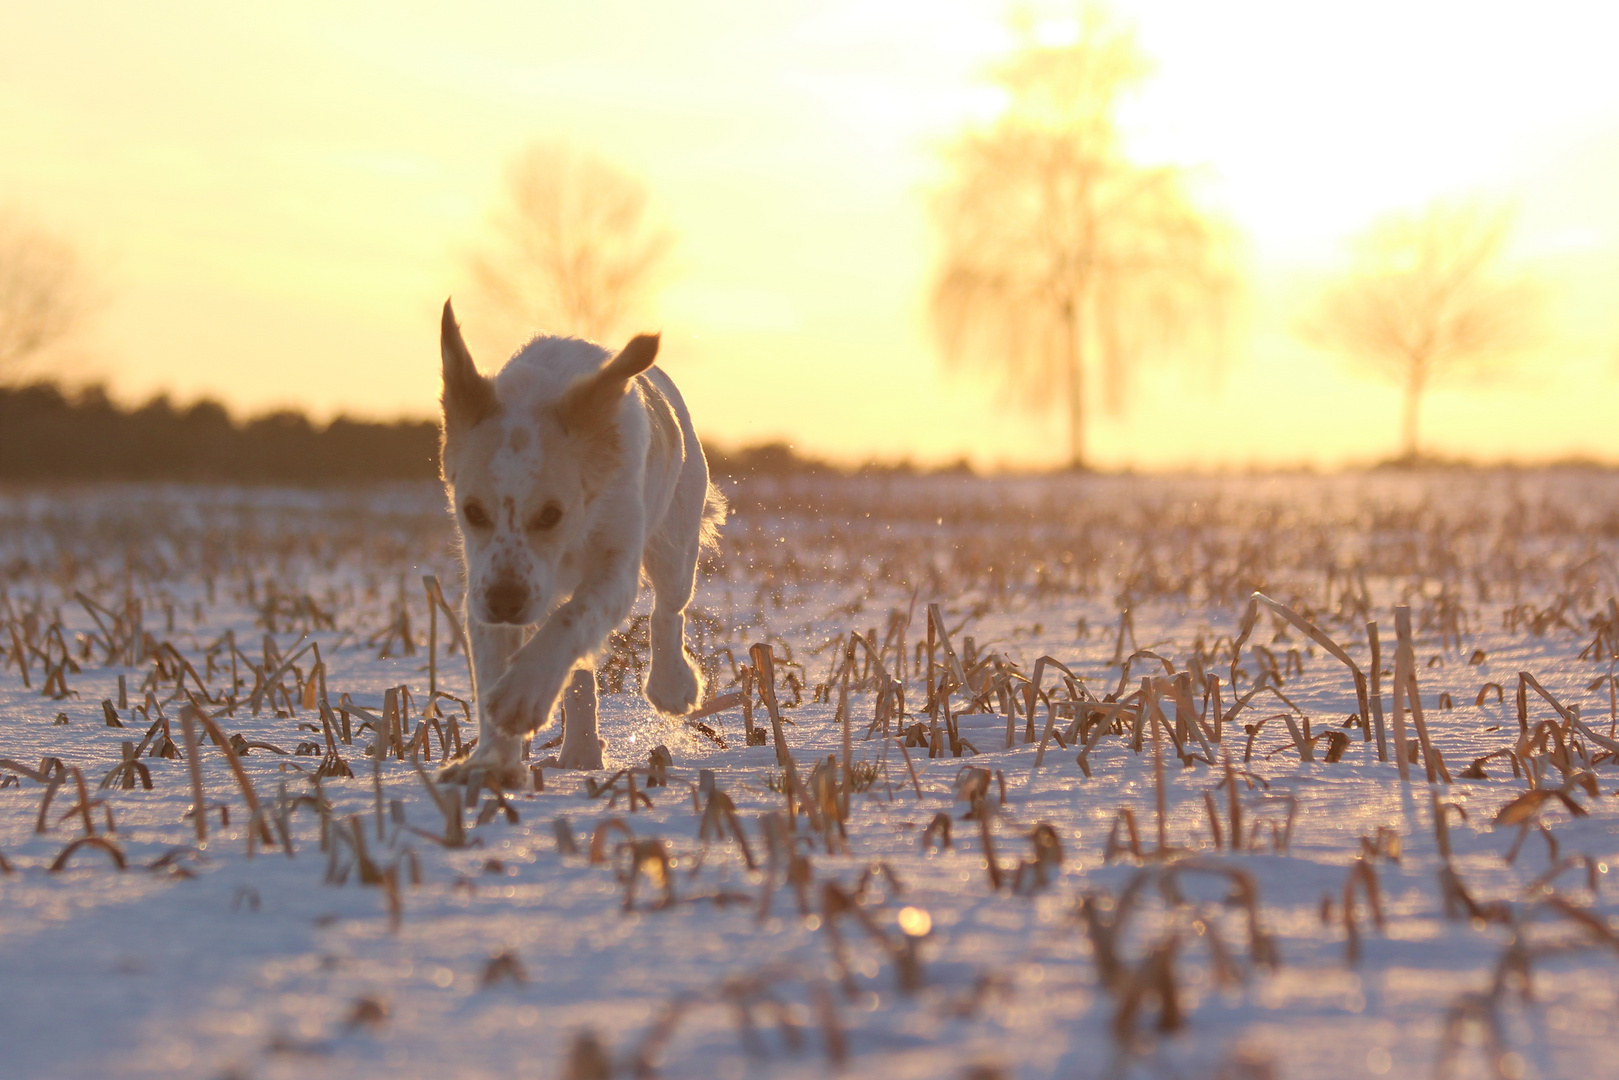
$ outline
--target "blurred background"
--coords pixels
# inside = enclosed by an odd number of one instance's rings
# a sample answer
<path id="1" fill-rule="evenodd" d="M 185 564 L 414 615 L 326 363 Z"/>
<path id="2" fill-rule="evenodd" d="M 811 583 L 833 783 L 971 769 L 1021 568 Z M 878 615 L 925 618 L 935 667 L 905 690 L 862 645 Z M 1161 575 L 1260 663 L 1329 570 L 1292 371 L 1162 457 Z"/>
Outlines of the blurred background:
<path id="1" fill-rule="evenodd" d="M 727 454 L 773 442 L 833 464 L 1173 470 L 1360 466 L 1386 462 L 1615 460 L 1612 417 L 1619 398 L 1619 81 L 1610 75 L 1619 11 L 1586 2 L 1114 3 L 897 2 L 316 4 L 86 3 L 0 7 L 0 476 L 80 475 L 137 444 L 155 454 L 147 475 L 204 475 L 235 454 L 242 479 L 296 478 L 295 459 L 352 462 L 354 477 L 432 475 L 439 305 L 452 294 L 476 358 L 492 371 L 535 330 L 582 334 L 614 347 L 641 330 L 663 331 L 662 362 L 682 386 L 706 441 Z"/>

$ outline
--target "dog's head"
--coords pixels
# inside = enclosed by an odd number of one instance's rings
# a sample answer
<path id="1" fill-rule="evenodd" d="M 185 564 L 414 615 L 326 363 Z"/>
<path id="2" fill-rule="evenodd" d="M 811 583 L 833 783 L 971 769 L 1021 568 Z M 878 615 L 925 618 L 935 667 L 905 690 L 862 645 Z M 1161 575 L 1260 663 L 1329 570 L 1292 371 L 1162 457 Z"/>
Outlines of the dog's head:
<path id="1" fill-rule="evenodd" d="M 656 335 L 640 335 L 595 371 L 575 379 L 561 395 L 539 400 L 501 400 L 495 381 L 478 373 L 447 301 L 441 327 L 443 375 L 441 466 L 466 555 L 469 616 L 481 622 L 523 625 L 539 621 L 577 578 L 596 516 L 596 499 L 621 466 L 618 416 L 631 379 L 655 362 L 659 341 Z"/>

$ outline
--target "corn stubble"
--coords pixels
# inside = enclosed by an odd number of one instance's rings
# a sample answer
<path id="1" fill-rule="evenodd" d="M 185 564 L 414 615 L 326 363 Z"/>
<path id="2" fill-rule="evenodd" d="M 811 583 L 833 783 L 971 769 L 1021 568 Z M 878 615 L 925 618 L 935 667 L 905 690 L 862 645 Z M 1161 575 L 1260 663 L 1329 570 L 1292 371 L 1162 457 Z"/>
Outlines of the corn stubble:
<path id="1" fill-rule="evenodd" d="M 1384 876 L 1420 863 L 1435 883 L 1422 902 L 1474 939 L 1488 979 L 1447 1005 L 1431 1068 L 1457 1076 L 1471 1053 L 1503 1078 L 1518 1065 L 1502 1012 L 1530 996 L 1537 964 L 1619 951 L 1599 890 L 1603 852 L 1567 851 L 1559 827 L 1607 813 L 1601 784 L 1619 756 L 1619 586 L 1583 521 L 1551 502 L 1499 512 L 1399 502 L 1281 512 L 1228 496 L 1201 503 L 1079 499 L 1059 481 L 1016 497 L 990 484 L 956 487 L 919 478 L 909 485 L 857 480 L 763 480 L 732 493 L 735 518 L 704 568 L 706 593 L 725 605 L 694 613 L 689 644 L 707 678 L 707 699 L 639 762 L 581 780 L 534 763 L 528 791 L 505 791 L 485 777 L 439 785 L 431 767 L 471 752 L 474 731 L 466 628 L 438 576 L 412 569 L 443 528 L 431 517 L 361 529 L 312 519 L 277 540 L 221 525 L 192 536 L 155 517 L 138 523 L 175 555 L 113 567 L 109 552 L 58 538 L 75 562 L 12 564 L 0 589 L 0 676 L 57 705 L 63 724 L 127 729 L 112 767 L 48 755 L 36 766 L 0 756 L 3 797 L 34 797 L 34 834 L 67 833 L 46 870 L 71 881 L 134 867 L 113 808 L 146 792 L 185 791 L 187 843 L 174 843 L 144 869 L 184 881 L 200 859 L 318 851 L 322 881 L 378 889 L 380 916 L 401 935 L 410 891 L 435 885 L 410 840 L 450 854 L 520 834 L 529 800 L 567 797 L 550 819 L 556 859 L 612 880 L 623 912 L 657 920 L 696 906 L 758 934 L 794 922 L 820 955 L 741 968 L 668 997 L 643 1032 L 582 1028 L 568 1038 L 561 1076 L 653 1076 L 718 1023 L 755 1060 L 814 1049 L 832 1070 L 854 1067 L 872 1040 L 849 1012 L 877 990 L 948 1025 L 1016 1005 L 1018 973 L 1044 964 L 1095 991 L 1114 1076 L 1153 1066 L 1174 1039 L 1205 1037 L 1199 1012 L 1212 995 L 1249 993 L 1286 962 L 1258 869 L 1343 828 L 1293 780 L 1375 775 L 1401 805 L 1386 821 L 1333 851 L 1343 884 L 1320 897 L 1318 928 L 1344 968 L 1371 971 L 1398 956 L 1388 928 L 1411 911 L 1387 893 Z M 1014 906 L 1061 896 L 1060 934 L 1032 934 L 1022 954 L 971 970 L 929 910 L 965 890 Z M 1525 643 L 1562 635 L 1572 661 L 1597 669 L 1584 691 L 1607 717 L 1531 669 L 1493 663 L 1516 635 Z M 612 635 L 597 671 L 604 695 L 633 694 L 650 665 L 649 623 L 640 615 Z M 1513 870 L 1532 836 L 1545 866 L 1514 890 L 1478 887 L 1483 846 L 1498 830 Z M 1127 795 L 1094 834 L 1043 818 L 1053 791 L 1084 800 L 1090 788 Z M 341 692 L 346 659 L 410 659 L 422 677 L 373 695 Z M 1137 639 L 1164 604 L 1211 612 L 1194 641 Z M 505 949 L 486 962 L 476 982 L 488 994 L 531 981 L 522 956 Z M 902 884 L 894 830 L 929 883 L 945 865 L 972 868 L 953 886 Z M 368 996 L 353 1004 L 348 1029 L 387 1026 L 391 1006 Z M 1444 749 L 1499 731 L 1483 752 L 1446 761 Z M 116 698 L 91 694 L 94 672 L 118 667 Z M 1069 612 L 1056 639 L 1038 621 L 1050 608 Z M 1488 619 L 1501 623 L 1489 652 L 1473 644 Z M 232 606 L 252 623 L 207 631 Z M 0 855 L 0 876 L 28 872 L 21 857 Z M 426 808 L 430 829 L 406 822 L 407 807 Z M 319 583 L 310 566 L 350 568 Z"/>

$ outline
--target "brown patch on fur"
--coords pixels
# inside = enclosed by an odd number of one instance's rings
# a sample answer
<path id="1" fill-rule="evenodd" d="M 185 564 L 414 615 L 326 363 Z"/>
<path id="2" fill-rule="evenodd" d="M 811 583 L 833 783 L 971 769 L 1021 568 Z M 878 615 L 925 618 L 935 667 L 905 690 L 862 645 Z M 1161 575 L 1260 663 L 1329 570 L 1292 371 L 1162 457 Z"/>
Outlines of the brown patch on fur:
<path id="1" fill-rule="evenodd" d="M 621 352 L 594 373 L 577 378 L 550 409 L 564 431 L 581 449 L 581 468 L 587 500 L 592 499 L 617 469 L 622 459 L 622 440 L 617 421 L 618 411 L 633 379 L 652 365 L 656 358 L 659 342 L 658 335 L 639 335 L 630 341 Z"/>
<path id="2" fill-rule="evenodd" d="M 586 502 L 591 501 L 618 470 L 622 460 L 622 440 L 616 415 L 611 415 L 594 423 L 581 425 L 574 415 L 564 411 L 567 401 L 566 395 L 563 400 L 537 410 L 537 423 L 556 423 L 565 439 L 572 441 L 579 451 L 577 459 Z M 551 420 L 538 418 L 550 413 Z"/>
<path id="3" fill-rule="evenodd" d="M 584 454 L 581 467 L 582 478 L 587 500 L 593 499 L 617 471 L 622 459 L 622 447 L 618 425 L 614 424 L 605 429 L 598 429 L 581 439 L 581 447 Z"/>
<path id="4" fill-rule="evenodd" d="M 655 363 L 659 340 L 658 335 L 640 335 L 631 340 L 620 353 L 594 373 L 576 379 L 567 389 L 557 403 L 557 412 L 570 430 L 599 426 L 612 419 L 629 388 L 629 381 Z"/>

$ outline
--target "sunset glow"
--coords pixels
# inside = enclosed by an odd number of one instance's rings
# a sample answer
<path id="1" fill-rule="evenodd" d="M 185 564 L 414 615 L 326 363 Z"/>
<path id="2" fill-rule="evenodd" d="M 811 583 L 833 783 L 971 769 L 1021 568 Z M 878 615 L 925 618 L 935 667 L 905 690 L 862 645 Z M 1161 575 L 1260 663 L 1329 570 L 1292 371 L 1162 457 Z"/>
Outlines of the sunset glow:
<path id="1" fill-rule="evenodd" d="M 664 332 L 662 361 L 679 379 L 702 433 L 723 447 L 781 438 L 817 456 L 1040 465 L 1063 460 L 1064 427 L 1011 412 L 982 385 L 945 376 L 923 316 L 935 245 L 927 212 L 950 140 L 999 106 L 983 72 L 1013 47 L 1019 16 L 1037 34 L 1062 35 L 1074 9 L 1046 4 L 1017 15 L 1003 3 L 698 3 L 282 5 L 9 5 L 0 16 L 0 201 L 77 244 L 107 297 L 98 320 L 63 353 L 69 376 L 104 378 L 121 397 L 214 395 L 249 413 L 283 405 L 372 417 L 432 415 L 438 394 L 437 317 L 445 296 L 469 290 L 468 253 L 485 237 L 506 160 L 535 137 L 563 137 L 641 176 L 678 239 L 663 288 L 643 322 Z M 1151 370 L 1128 413 L 1097 417 L 1093 454 L 1101 467 L 1367 462 L 1389 455 L 1399 426 L 1396 393 L 1302 343 L 1292 330 L 1299 306 L 1375 217 L 1447 194 L 1478 195 L 1518 208 L 1511 257 L 1546 283 L 1555 332 L 1529 365 L 1480 387 L 1436 391 L 1425 421 L 1436 451 L 1488 459 L 1619 458 L 1609 431 L 1619 392 L 1619 206 L 1619 90 L 1610 55 L 1619 16 L 1591 4 L 1314 3 L 1116 4 L 1156 68 L 1124 117 L 1137 156 L 1195 167 L 1202 198 L 1240 232 L 1250 285 L 1238 337 L 1221 379 Z M 468 307 L 463 321 L 475 356 L 489 370 L 516 346 Z"/>

